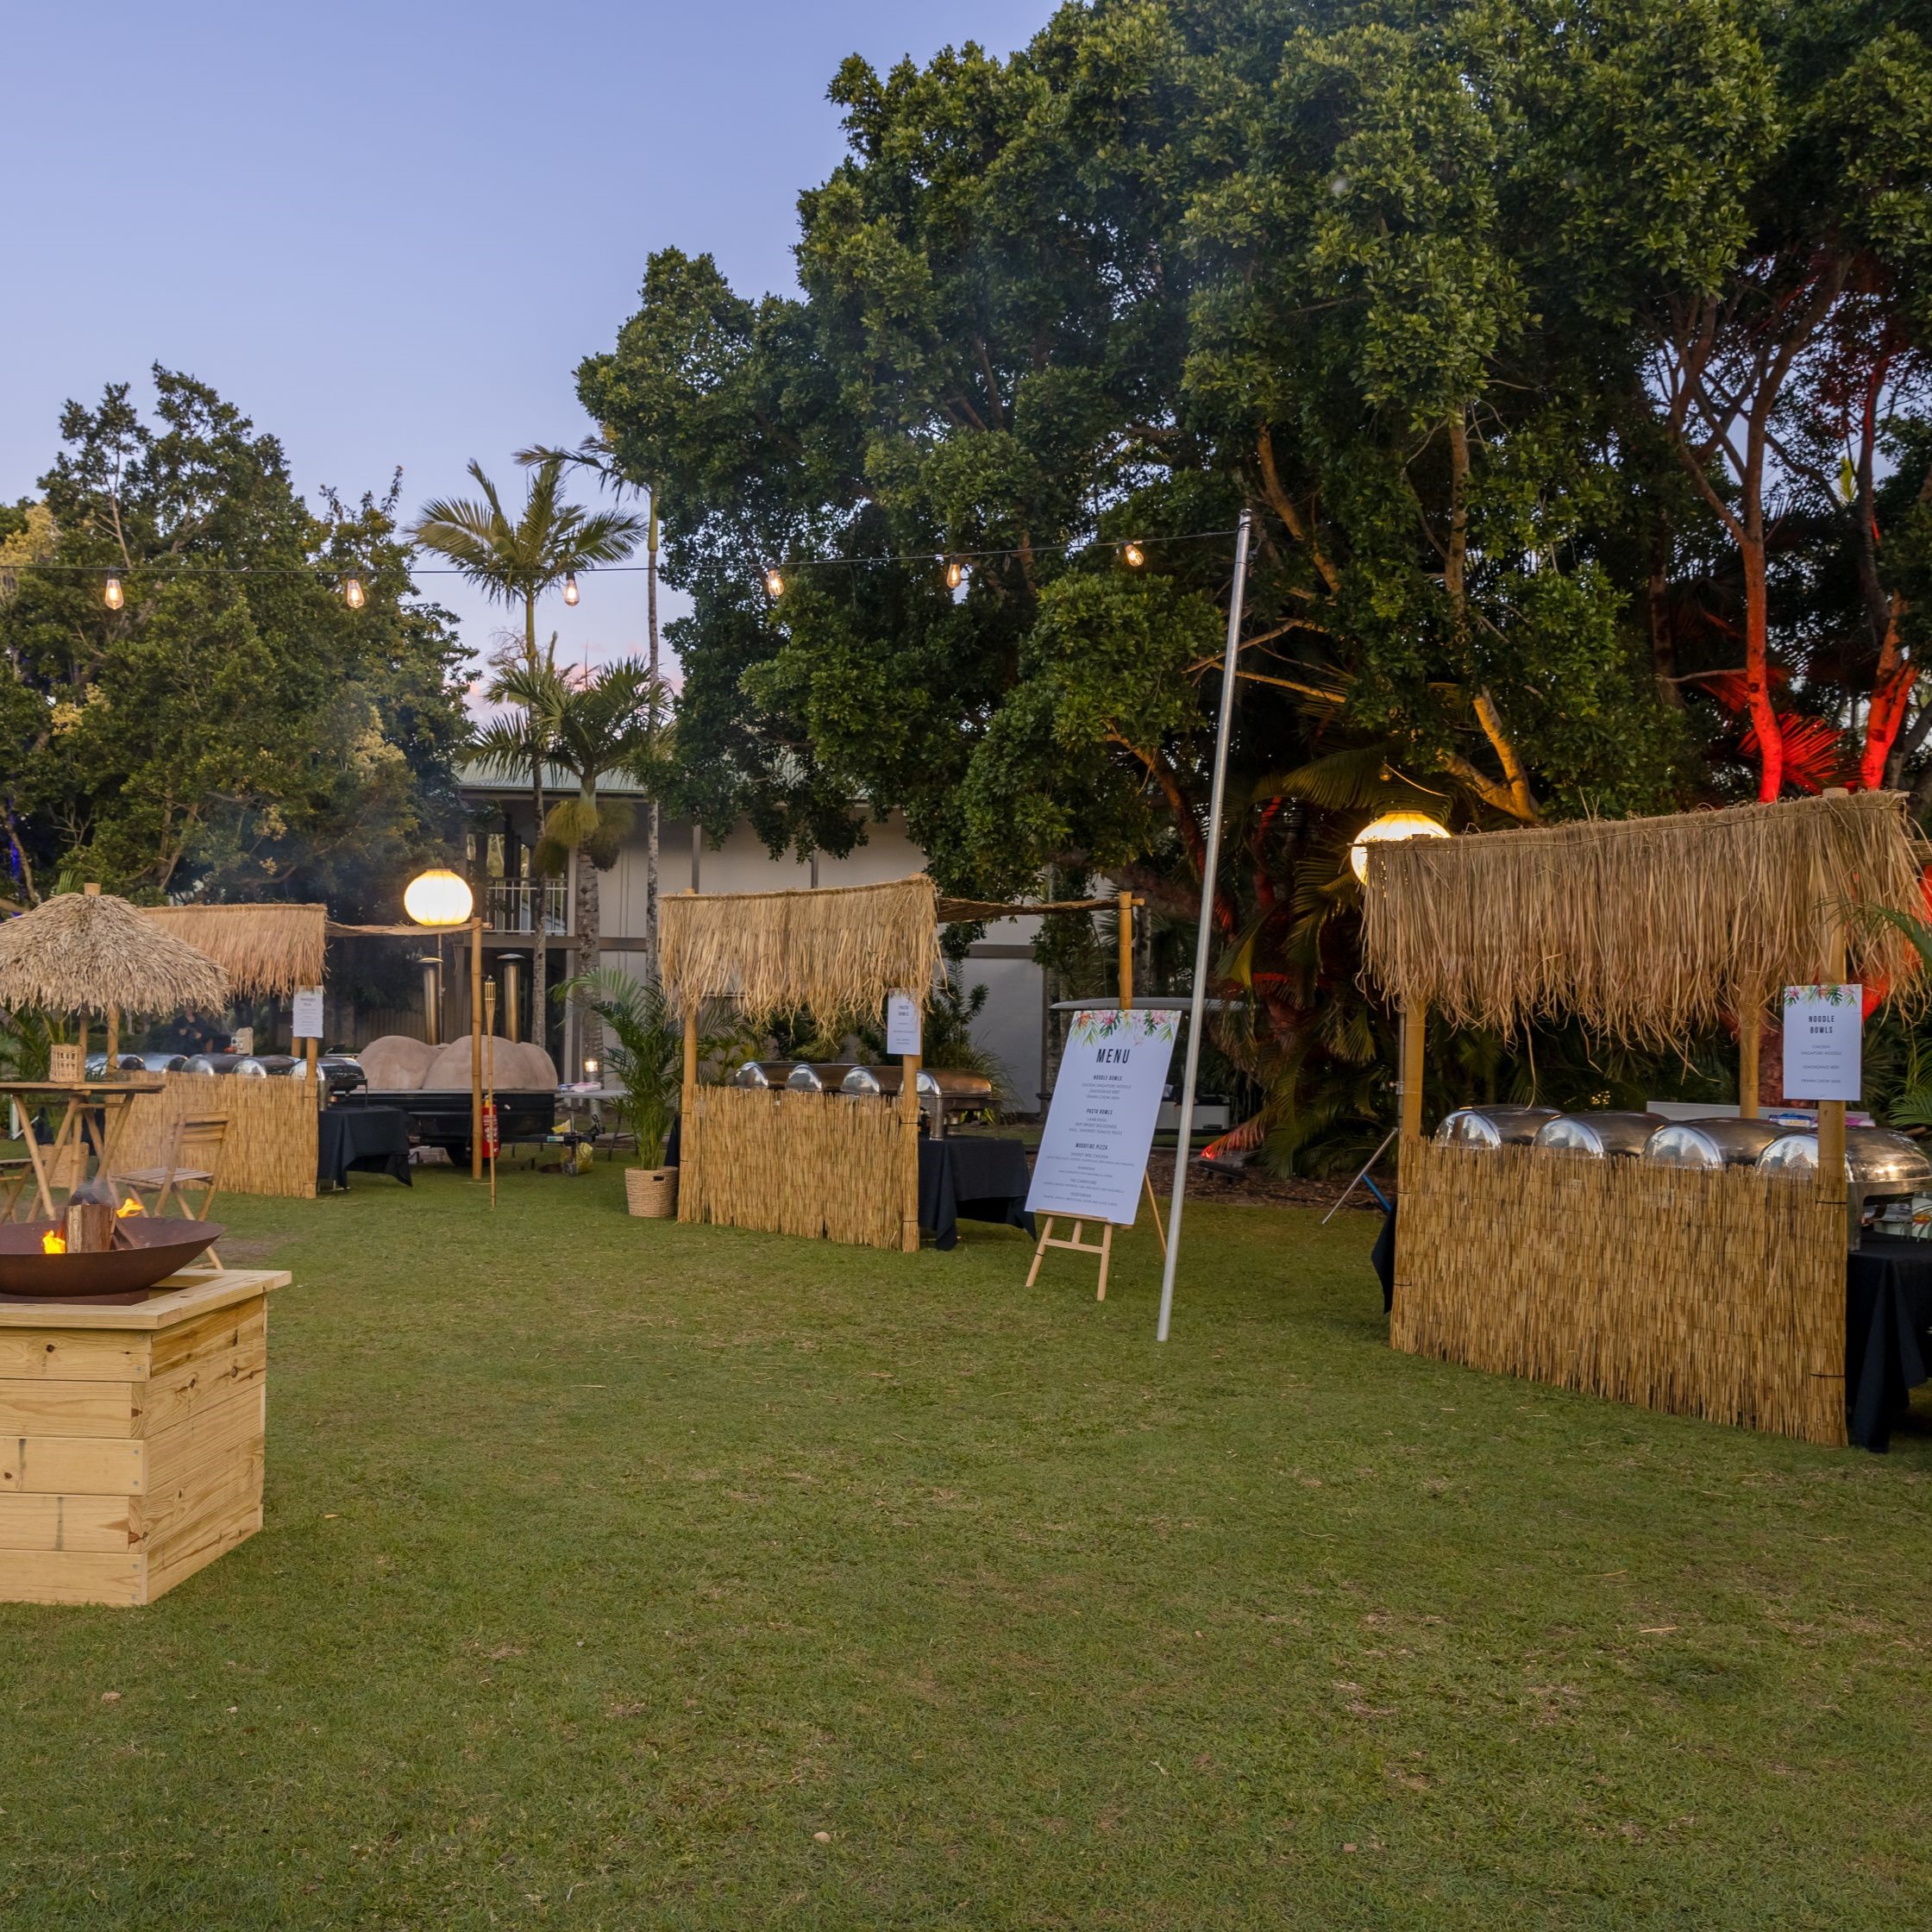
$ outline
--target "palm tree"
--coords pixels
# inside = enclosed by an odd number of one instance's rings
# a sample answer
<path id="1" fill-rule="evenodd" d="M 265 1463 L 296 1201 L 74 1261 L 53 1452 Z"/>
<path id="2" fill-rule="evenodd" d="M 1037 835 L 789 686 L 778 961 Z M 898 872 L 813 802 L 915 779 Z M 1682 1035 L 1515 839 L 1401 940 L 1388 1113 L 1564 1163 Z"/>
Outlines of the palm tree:
<path id="1" fill-rule="evenodd" d="M 657 720 L 662 703 L 662 687 L 642 662 L 624 659 L 586 680 L 574 680 L 546 664 L 502 669 L 487 693 L 492 702 L 515 706 L 518 716 L 486 727 L 474 742 L 480 760 L 501 768 L 519 768 L 535 750 L 544 762 L 561 768 L 577 781 L 577 791 L 553 806 L 544 820 L 536 863 L 545 871 L 562 870 L 573 848 L 578 855 L 575 918 L 576 982 L 586 985 L 599 969 L 600 900 L 598 874 L 613 865 L 633 816 L 629 803 L 601 795 L 601 783 L 620 771 L 654 786 L 667 747 Z M 601 1022 L 594 1004 L 578 1000 L 581 1055 L 601 1055 Z"/>
<path id="2" fill-rule="evenodd" d="M 524 619 L 523 649 L 499 670 L 554 674 L 554 645 L 539 656 L 536 612 L 540 599 L 575 572 L 628 557 L 645 528 L 638 518 L 618 511 L 592 512 L 561 499 L 561 482 L 568 459 L 554 454 L 531 466 L 524 509 L 512 521 L 495 486 L 474 459 L 467 467 L 482 498 L 436 499 L 428 503 L 409 534 L 419 548 L 447 559 L 464 579 L 507 609 L 521 608 Z M 544 1038 L 547 950 L 542 910 L 547 875 L 541 837 L 531 865 L 537 906 L 531 973 L 533 1032 L 541 1044 Z M 535 825 L 544 824 L 543 757 L 527 749 L 516 768 L 530 772 Z M 532 728 L 524 735 L 533 744 L 542 735 Z"/>

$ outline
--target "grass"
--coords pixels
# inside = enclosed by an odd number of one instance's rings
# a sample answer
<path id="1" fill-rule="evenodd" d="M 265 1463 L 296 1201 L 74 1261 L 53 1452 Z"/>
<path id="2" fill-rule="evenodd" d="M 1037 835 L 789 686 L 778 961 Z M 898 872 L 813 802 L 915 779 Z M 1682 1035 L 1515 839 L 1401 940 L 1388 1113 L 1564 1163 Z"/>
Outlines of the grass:
<path id="1" fill-rule="evenodd" d="M 273 1306 L 267 1529 L 145 1612 L 0 1609 L 0 1923 L 12 1927 L 1151 1928 L 1896 1928 L 1924 1922 L 1932 1866 L 1922 1756 L 1932 1631 L 1932 1433 L 1908 1428 L 1884 1459 L 1682 1422 L 1390 1353 L 1365 1258 L 1371 1217 L 1195 1208 L 1174 1341 L 1154 1345 L 1151 1235 L 1130 1237 L 1109 1302 L 1093 1302 L 1089 1264 L 1059 1257 L 1031 1293 L 1020 1236 L 972 1227 L 955 1254 L 901 1258 L 627 1220 L 607 1169 L 585 1180 L 514 1176 L 492 1219 L 462 1176 L 427 1172 L 412 1194 L 363 1176 L 346 1198 L 227 1204 L 239 1238 L 297 1279 Z"/>

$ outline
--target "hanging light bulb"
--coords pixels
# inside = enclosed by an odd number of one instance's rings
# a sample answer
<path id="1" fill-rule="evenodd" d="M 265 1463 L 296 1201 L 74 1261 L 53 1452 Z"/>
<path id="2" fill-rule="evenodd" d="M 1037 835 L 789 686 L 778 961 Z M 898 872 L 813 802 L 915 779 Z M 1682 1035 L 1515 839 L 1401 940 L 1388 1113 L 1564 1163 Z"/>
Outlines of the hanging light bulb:
<path id="1" fill-rule="evenodd" d="M 363 584 L 358 575 L 349 574 L 343 579 L 342 592 L 346 604 L 350 610 L 361 610 L 366 605 L 366 596 Z"/>
<path id="2" fill-rule="evenodd" d="M 567 573 L 562 587 L 563 600 L 567 605 L 574 606 L 580 602 L 580 593 L 574 573 Z"/>
<path id="3" fill-rule="evenodd" d="M 775 567 L 768 569 L 764 576 L 764 586 L 769 596 L 775 599 L 782 595 L 785 588 L 784 578 L 779 569 Z"/>
<path id="4" fill-rule="evenodd" d="M 968 575 L 968 567 L 957 558 L 948 561 L 945 573 L 945 580 L 948 589 L 957 590 Z"/>
<path id="5" fill-rule="evenodd" d="M 1137 569 L 1142 568 L 1145 561 L 1145 552 L 1138 542 L 1130 541 L 1124 545 L 1121 555 L 1123 561 L 1128 568 Z"/>
<path id="6" fill-rule="evenodd" d="M 118 575 L 110 574 L 106 579 L 104 592 L 104 601 L 107 608 L 112 611 L 119 611 L 123 607 L 124 599 L 122 582 Z"/>

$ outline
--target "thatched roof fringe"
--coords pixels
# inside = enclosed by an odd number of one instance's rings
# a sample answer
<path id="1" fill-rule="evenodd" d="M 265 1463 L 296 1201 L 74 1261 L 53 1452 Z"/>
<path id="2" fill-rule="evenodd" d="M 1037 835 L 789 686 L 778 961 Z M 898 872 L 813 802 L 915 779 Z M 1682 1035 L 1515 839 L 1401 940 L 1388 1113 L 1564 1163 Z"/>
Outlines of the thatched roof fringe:
<path id="1" fill-rule="evenodd" d="M 0 922 L 0 1005 L 14 1010 L 34 1009 L 54 1014 L 123 1013 L 154 1015 L 191 1009 L 219 1013 L 228 1005 L 227 978 L 218 963 L 171 932 L 155 931 L 139 909 L 110 894 L 60 894 L 22 915 Z"/>
<path id="2" fill-rule="evenodd" d="M 787 1011 L 803 1010 L 829 1030 L 880 1012 L 888 992 L 902 988 L 924 1002 L 939 963 L 935 890 L 930 876 L 920 875 L 879 885 L 738 894 L 678 894 L 661 901 L 661 970 L 665 988 L 680 1007 L 706 998 L 735 997 L 745 1018 L 756 1026 Z"/>
<path id="3" fill-rule="evenodd" d="M 323 980 L 327 907 L 317 904 L 230 903 L 185 905 L 142 908 L 144 917 L 216 960 L 227 972 L 234 993 L 242 997 L 286 997 L 299 987 L 321 985 Z"/>
<path id="4" fill-rule="evenodd" d="M 1371 846 L 1364 906 L 1364 980 L 1402 1003 L 1419 999 L 1452 1024 L 1515 1033 L 1530 1022 L 1573 1015 L 1610 1038 L 1643 1045 L 1673 1044 L 1729 1021 L 1744 1004 L 1766 1002 L 1782 985 L 1815 982 L 1825 970 L 1825 935 L 1834 921 L 1846 923 L 1851 978 L 1916 1003 L 1928 991 L 1915 950 L 1896 929 L 1856 915 L 1857 906 L 1881 906 L 1924 917 L 1923 874 L 1932 852 L 1913 828 L 1903 794 L 1869 792 L 1624 821 L 1584 820 L 1549 827 Z"/>

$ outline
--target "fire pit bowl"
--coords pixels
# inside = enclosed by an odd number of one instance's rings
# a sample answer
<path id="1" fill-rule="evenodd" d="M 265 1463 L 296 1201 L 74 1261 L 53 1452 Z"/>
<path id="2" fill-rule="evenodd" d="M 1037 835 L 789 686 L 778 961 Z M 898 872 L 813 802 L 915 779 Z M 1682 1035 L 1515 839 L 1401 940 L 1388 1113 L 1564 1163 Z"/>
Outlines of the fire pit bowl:
<path id="1" fill-rule="evenodd" d="M 46 1254 L 41 1238 L 64 1225 L 53 1220 L 0 1225 L 0 1302 L 85 1302 L 129 1306 L 144 1301 L 154 1284 L 191 1263 L 225 1233 L 223 1224 L 141 1215 L 126 1216 L 116 1222 L 116 1246 L 104 1252 Z"/>

